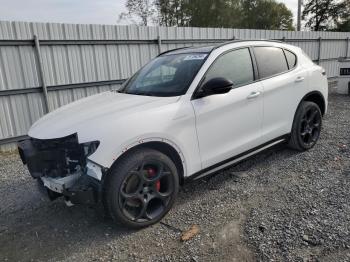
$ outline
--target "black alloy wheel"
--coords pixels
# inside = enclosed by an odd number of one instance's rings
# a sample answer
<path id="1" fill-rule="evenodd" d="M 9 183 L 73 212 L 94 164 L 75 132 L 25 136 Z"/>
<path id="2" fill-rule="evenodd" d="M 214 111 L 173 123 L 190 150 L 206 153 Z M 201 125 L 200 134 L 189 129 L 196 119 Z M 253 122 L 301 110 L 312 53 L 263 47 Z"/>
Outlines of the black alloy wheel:
<path id="1" fill-rule="evenodd" d="M 292 148 L 300 151 L 304 151 L 312 148 L 317 142 L 320 136 L 322 125 L 322 114 L 320 109 L 318 105 L 312 102 L 308 101 L 303 101 L 298 108 L 294 119 L 289 145 Z"/>
<path id="2" fill-rule="evenodd" d="M 122 223 L 130 227 L 138 228 L 151 225 L 162 219 L 172 206 L 175 200 L 179 187 L 179 181 L 176 167 L 169 157 L 157 151 L 150 149 L 140 149 L 130 154 L 114 166 L 109 178 L 105 181 L 106 186 L 105 195 L 105 205 L 114 220 Z"/>
<path id="3" fill-rule="evenodd" d="M 300 135 L 303 142 L 306 147 L 312 147 L 317 141 L 319 137 L 320 133 L 321 123 L 322 119 L 321 114 L 318 108 L 314 107 L 310 107 L 303 115 L 300 127 Z"/>
<path id="4" fill-rule="evenodd" d="M 167 207 L 175 188 L 172 174 L 169 168 L 164 163 L 159 160 L 144 160 L 134 169 L 130 171 L 123 181 L 120 193 L 119 203 L 122 208 L 123 214 L 131 220 L 137 222 L 152 221 L 161 215 Z"/>

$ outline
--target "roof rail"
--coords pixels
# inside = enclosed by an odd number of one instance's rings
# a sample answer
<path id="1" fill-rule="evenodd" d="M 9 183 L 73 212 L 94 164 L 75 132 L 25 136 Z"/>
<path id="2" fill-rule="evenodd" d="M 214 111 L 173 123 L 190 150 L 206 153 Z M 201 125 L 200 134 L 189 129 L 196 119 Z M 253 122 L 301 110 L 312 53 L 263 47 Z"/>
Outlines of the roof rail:
<path id="1" fill-rule="evenodd" d="M 214 49 L 216 49 L 220 47 L 224 46 L 228 44 L 241 42 L 245 40 L 234 39 L 232 40 L 226 41 L 220 44 L 216 45 Z"/>
<path id="2" fill-rule="evenodd" d="M 184 47 L 172 49 L 165 51 L 159 54 L 158 56 L 164 55 L 164 54 L 175 51 L 183 49 L 194 48 L 190 46 L 191 47 Z"/>
<path id="3" fill-rule="evenodd" d="M 216 46 L 215 46 L 214 50 L 215 49 L 219 48 L 228 44 L 244 42 L 255 41 L 262 41 L 269 42 L 284 43 L 284 42 L 279 40 L 275 40 L 271 39 L 272 40 L 266 39 L 252 39 L 248 40 L 234 39 L 236 40 L 227 41 L 220 44 Z"/>
<path id="4" fill-rule="evenodd" d="M 270 39 L 256 39 L 244 40 L 238 39 L 234 39 L 232 40 L 226 41 L 222 43 L 215 46 L 210 52 L 210 53 L 214 50 L 223 46 L 224 46 L 228 44 L 244 42 L 253 41 L 262 41 L 271 42 L 282 43 L 286 43 L 283 41 L 273 39 L 269 40 Z M 159 56 L 175 51 L 185 49 L 193 48 L 193 46 L 189 46 L 187 47 L 176 48 L 174 49 L 168 50 L 159 54 L 158 56 Z"/>

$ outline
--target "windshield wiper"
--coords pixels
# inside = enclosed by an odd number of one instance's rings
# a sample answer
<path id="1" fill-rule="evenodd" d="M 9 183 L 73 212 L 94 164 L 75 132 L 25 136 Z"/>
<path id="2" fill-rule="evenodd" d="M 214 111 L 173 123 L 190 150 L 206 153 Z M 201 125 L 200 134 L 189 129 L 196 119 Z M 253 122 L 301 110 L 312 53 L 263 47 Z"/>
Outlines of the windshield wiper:
<path id="1" fill-rule="evenodd" d="M 137 95 L 150 96 L 157 96 L 153 93 L 151 92 L 147 92 L 143 91 L 145 92 L 131 92 L 126 94 L 130 94 Z"/>

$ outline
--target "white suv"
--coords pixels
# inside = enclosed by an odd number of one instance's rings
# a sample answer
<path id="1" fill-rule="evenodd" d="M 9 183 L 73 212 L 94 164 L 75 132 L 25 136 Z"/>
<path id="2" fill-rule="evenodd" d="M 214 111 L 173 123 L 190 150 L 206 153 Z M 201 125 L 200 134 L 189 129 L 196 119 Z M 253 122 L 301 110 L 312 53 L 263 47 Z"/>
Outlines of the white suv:
<path id="1" fill-rule="evenodd" d="M 217 46 L 177 49 L 163 53 L 144 66 L 117 91 L 106 92 L 77 101 L 48 114 L 34 124 L 29 131 L 29 139 L 19 142 L 19 150 L 23 163 L 27 165 L 32 176 L 38 179 L 47 190 L 52 199 L 63 195 L 68 203 L 90 203 L 102 201 L 110 215 L 117 221 L 132 227 L 143 227 L 157 222 L 167 213 L 173 204 L 180 186 L 188 179 L 197 179 L 233 164 L 274 145 L 287 141 L 292 148 L 302 151 L 312 148 L 319 138 L 323 116 L 327 109 L 328 83 L 323 69 L 311 61 L 298 47 L 274 41 L 234 41 Z"/>

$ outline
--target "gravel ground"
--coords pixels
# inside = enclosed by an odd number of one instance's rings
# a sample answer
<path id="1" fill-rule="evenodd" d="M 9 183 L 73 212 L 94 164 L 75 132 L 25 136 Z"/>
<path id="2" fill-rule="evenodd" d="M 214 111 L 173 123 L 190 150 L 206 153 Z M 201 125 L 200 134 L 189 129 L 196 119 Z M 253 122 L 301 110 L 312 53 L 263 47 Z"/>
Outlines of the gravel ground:
<path id="1" fill-rule="evenodd" d="M 309 152 L 299 153 L 290 150 L 281 145 L 257 155 L 249 160 L 209 178 L 188 184 L 182 188 L 175 206 L 161 223 L 139 231 L 132 231 L 113 224 L 111 220 L 104 217 L 101 206 L 90 207 L 86 206 L 66 207 L 62 200 L 51 202 L 38 193 L 35 182 L 31 179 L 16 154 L 0 155 L 0 239 L 0 261 L 109 261 L 113 260 L 128 261 L 297 261 L 350 261 L 350 97 L 335 95 L 331 95 L 328 114 L 324 120 L 324 129 L 319 143 Z M 180 242 L 181 232 L 195 224 L 199 226 L 201 232 L 188 242 Z"/>

